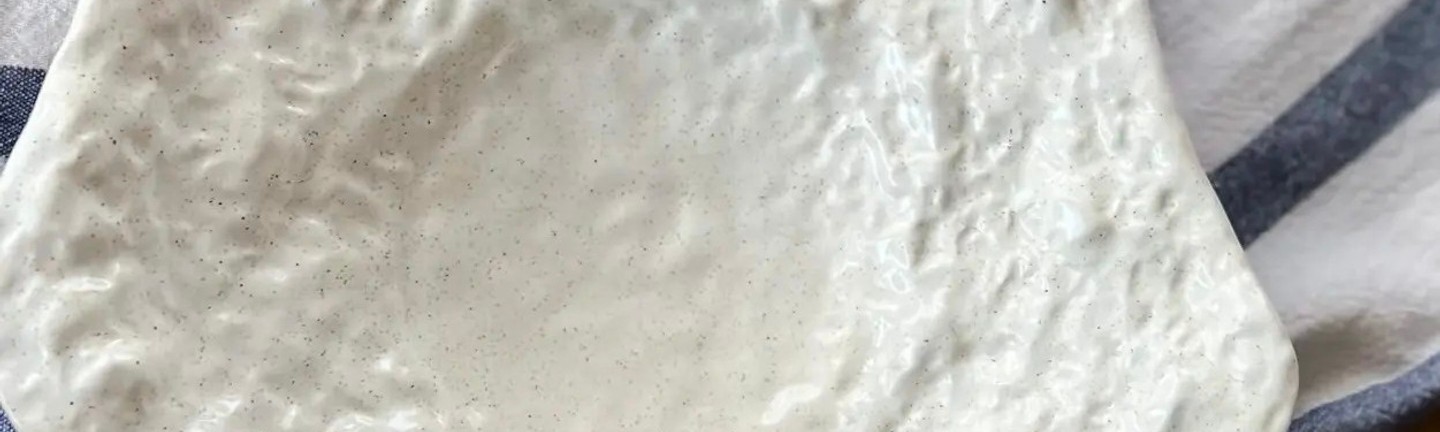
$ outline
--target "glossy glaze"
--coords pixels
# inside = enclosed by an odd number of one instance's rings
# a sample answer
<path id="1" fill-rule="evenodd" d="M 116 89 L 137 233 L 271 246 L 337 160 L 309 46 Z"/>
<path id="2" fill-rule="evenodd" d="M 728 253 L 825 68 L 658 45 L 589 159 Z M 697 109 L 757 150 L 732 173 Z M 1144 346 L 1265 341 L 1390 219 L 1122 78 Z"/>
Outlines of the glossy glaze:
<path id="1" fill-rule="evenodd" d="M 21 431 L 462 430 L 529 431 L 872 430 L 1203 431 L 1284 429 L 1294 391 L 1294 356 L 1230 234 L 1167 99 L 1143 2 L 865 1 L 367 1 L 129 2 L 84 0 L 17 153 L 1 179 L 0 392 Z"/>

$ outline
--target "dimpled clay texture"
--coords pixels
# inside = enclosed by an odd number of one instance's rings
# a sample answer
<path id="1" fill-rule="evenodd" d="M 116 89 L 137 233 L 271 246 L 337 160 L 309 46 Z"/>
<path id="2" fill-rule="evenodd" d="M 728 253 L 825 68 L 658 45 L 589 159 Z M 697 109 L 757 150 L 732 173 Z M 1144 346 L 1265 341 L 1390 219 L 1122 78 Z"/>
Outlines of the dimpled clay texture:
<path id="1" fill-rule="evenodd" d="M 83 0 L 0 188 L 0 393 L 18 431 L 1283 431 L 1289 418 L 1296 374 L 1293 351 L 1246 265 L 1168 99 L 1146 6 L 1141 0 L 726 0 L 250 0 Z"/>

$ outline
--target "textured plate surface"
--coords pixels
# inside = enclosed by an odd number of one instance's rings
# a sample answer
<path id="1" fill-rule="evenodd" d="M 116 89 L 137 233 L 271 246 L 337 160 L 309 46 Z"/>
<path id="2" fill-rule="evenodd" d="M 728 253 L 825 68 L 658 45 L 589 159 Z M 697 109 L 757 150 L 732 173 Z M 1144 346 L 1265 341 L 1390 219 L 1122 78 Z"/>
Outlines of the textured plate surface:
<path id="1" fill-rule="evenodd" d="M 1293 352 L 1244 262 L 1167 99 L 1142 1 L 528 1 L 88 1 L 82 3 L 22 141 L 0 181 L 0 393 L 21 432 L 76 431 L 731 430 L 1279 431 L 1289 417 L 1295 374 Z"/>

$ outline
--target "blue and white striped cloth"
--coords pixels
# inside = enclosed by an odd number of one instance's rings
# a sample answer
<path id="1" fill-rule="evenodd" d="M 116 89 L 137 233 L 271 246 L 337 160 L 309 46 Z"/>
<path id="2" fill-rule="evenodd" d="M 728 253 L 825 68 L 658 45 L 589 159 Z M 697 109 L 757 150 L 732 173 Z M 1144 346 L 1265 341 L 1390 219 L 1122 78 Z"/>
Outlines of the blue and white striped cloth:
<path id="1" fill-rule="evenodd" d="M 1300 395 L 1292 431 L 1396 431 L 1423 415 L 1440 411 L 1440 204 L 1440 76 L 1440 0 L 1150 0 L 1175 96 L 1201 158 L 1261 281 L 1286 324 L 1300 360 Z M 64 35 L 75 0 L 7 0 L 0 10 L 0 167 L 20 134 L 44 78 L 44 69 Z M 0 414 L 0 432 L 13 430 Z"/>

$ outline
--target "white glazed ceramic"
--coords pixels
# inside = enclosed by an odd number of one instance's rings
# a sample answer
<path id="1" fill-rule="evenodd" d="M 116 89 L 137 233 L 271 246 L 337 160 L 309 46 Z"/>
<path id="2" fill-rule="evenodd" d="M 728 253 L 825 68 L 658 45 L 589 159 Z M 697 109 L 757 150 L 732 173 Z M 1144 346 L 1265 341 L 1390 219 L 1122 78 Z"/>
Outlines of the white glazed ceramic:
<path id="1" fill-rule="evenodd" d="M 1288 420 L 1295 379 L 1294 354 L 1249 271 L 1167 98 L 1143 1 L 764 1 L 624 0 L 81 1 L 27 131 L 0 182 L 0 391 L 20 431 L 755 431 L 1281 431 Z"/>

